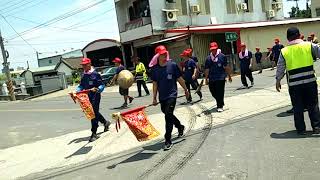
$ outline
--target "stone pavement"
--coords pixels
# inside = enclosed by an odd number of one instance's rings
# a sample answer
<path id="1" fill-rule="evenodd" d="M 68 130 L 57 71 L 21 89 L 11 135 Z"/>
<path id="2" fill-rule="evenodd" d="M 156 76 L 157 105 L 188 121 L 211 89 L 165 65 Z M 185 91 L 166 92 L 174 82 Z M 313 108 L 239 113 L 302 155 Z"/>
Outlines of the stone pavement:
<path id="1" fill-rule="evenodd" d="M 38 173 L 45 170 L 57 168 L 63 168 L 87 161 L 93 161 L 99 157 L 108 156 L 132 149 L 133 148 L 156 142 L 163 140 L 164 126 L 163 114 L 154 114 L 149 117 L 154 126 L 160 131 L 162 135 L 150 142 L 138 142 L 129 130 L 126 125 L 122 123 L 122 128 L 118 134 L 113 126 L 109 132 L 102 134 L 96 142 L 90 143 L 87 142 L 90 131 L 83 131 L 72 133 L 58 137 L 43 140 L 31 143 L 0 150 L 0 179 L 12 179 L 29 175 L 34 173 Z M 285 84 L 281 93 L 276 93 L 275 88 L 273 87 L 266 88 L 252 92 L 229 97 L 225 99 L 226 111 L 222 113 L 214 113 L 212 125 L 215 126 L 248 116 L 261 113 L 286 106 L 290 105 L 289 98 Z M 200 130 L 206 126 L 206 120 L 201 114 L 211 113 L 215 111 L 215 104 L 212 102 L 200 103 L 188 107 L 178 108 L 175 113 L 181 121 L 191 130 Z M 196 117 L 195 124 L 190 124 L 190 118 Z M 206 108 L 206 110 L 200 109 L 199 105 Z"/>

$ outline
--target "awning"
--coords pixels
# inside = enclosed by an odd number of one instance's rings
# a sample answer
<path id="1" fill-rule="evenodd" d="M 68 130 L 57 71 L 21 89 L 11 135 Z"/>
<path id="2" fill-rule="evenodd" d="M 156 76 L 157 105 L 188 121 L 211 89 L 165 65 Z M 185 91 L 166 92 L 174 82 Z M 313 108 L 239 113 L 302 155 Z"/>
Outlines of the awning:
<path id="1" fill-rule="evenodd" d="M 167 38 L 154 42 L 150 43 L 150 45 L 152 45 L 162 43 L 174 41 L 178 41 L 185 40 L 190 36 L 187 34 L 183 34 L 181 35 L 175 36 Z"/>

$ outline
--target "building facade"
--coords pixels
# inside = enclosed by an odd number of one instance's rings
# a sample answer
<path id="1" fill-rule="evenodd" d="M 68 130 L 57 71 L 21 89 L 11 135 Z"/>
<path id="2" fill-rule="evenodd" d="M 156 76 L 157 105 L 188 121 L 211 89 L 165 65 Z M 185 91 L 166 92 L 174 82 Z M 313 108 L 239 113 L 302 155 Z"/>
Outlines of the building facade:
<path id="1" fill-rule="evenodd" d="M 211 26 L 225 24 L 255 22 L 277 20 L 284 20 L 284 15 L 282 5 L 282 0 L 192 0 L 115 0 L 115 4 L 120 34 L 120 38 L 126 58 L 134 54 L 139 56 L 146 65 L 154 53 L 154 46 L 161 44 L 166 45 L 171 52 L 171 57 L 175 59 L 180 59 L 178 55 L 184 48 L 202 45 L 207 42 L 208 39 L 212 40 L 216 39 L 230 54 L 232 50 L 232 44 L 236 48 L 236 42 L 231 44 L 225 43 L 224 31 L 218 33 L 208 32 L 192 34 L 187 32 L 181 33 L 166 33 L 167 30 L 186 27 L 203 26 Z M 235 31 L 239 36 L 241 32 Z M 189 36 L 184 36 L 186 34 Z"/>

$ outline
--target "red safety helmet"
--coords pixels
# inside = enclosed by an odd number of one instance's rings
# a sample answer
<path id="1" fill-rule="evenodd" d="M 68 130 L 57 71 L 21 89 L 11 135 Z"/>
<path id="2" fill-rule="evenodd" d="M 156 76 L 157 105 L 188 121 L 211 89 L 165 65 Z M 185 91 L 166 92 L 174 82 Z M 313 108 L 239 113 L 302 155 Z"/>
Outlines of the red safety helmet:
<path id="1" fill-rule="evenodd" d="M 121 63 L 123 61 L 119 58 L 117 57 L 111 62 L 116 63 Z"/>
<path id="2" fill-rule="evenodd" d="M 190 49 L 187 49 L 183 51 L 180 55 L 182 57 L 190 57 L 191 53 Z"/>
<path id="3" fill-rule="evenodd" d="M 162 55 L 168 53 L 168 52 L 165 46 L 161 45 L 157 46 L 155 49 L 155 53 Z"/>
<path id="4" fill-rule="evenodd" d="M 83 58 L 81 63 L 79 64 L 83 65 L 90 64 L 91 63 L 91 59 L 87 58 Z"/>
<path id="5" fill-rule="evenodd" d="M 246 45 L 243 41 L 243 43 L 241 43 L 241 47 L 246 47 Z"/>
<path id="6" fill-rule="evenodd" d="M 211 44 L 210 42 L 210 50 L 215 50 L 219 48 L 218 44 L 216 42 L 212 42 Z"/>

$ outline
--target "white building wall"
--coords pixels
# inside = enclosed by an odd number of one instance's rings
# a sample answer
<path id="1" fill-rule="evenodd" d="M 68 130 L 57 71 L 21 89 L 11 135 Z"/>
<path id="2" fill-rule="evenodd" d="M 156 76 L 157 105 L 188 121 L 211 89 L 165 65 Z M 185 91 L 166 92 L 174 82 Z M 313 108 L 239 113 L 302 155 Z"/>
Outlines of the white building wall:
<path id="1" fill-rule="evenodd" d="M 30 86 L 34 85 L 34 81 L 33 76 L 31 71 L 26 71 L 24 74 L 25 81 L 27 86 Z"/>
<path id="2" fill-rule="evenodd" d="M 58 73 L 59 72 L 65 73 L 66 76 L 68 76 L 72 75 L 72 69 L 71 69 L 63 63 L 61 63 L 57 69 Z"/>

